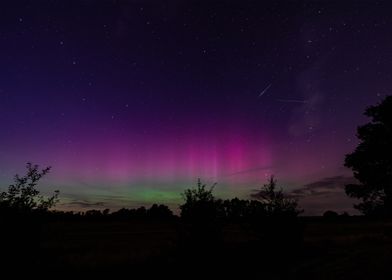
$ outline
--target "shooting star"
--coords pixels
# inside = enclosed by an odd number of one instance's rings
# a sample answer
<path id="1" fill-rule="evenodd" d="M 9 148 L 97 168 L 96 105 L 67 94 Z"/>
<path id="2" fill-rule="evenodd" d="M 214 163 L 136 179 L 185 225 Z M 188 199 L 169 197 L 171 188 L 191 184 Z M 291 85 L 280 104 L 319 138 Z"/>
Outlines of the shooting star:
<path id="1" fill-rule="evenodd" d="M 268 90 L 272 85 L 271 82 L 258 96 L 258 98 L 262 97 Z"/>
<path id="2" fill-rule="evenodd" d="M 277 99 L 275 100 L 279 102 L 290 103 L 298 103 L 305 104 L 309 102 L 306 100 L 289 99 Z"/>

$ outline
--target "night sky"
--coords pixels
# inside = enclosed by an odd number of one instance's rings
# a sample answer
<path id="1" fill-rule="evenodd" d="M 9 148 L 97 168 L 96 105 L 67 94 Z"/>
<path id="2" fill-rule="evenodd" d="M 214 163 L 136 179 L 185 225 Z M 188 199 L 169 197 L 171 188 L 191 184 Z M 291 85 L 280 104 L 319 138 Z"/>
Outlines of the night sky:
<path id="1" fill-rule="evenodd" d="M 375 1 L 221 1 L 10 1 L 0 1 L 0 183 L 4 188 L 11 183 L 14 174 L 23 172 L 27 161 L 54 168 L 43 182 L 42 190 L 47 193 L 59 188 L 61 201 L 58 208 L 70 210 L 148 206 L 154 202 L 167 204 L 175 209 L 181 200 L 180 194 L 185 188 L 194 186 L 199 177 L 208 184 L 218 182 L 215 192 L 221 198 L 238 197 L 247 198 L 273 174 L 285 191 L 298 197 L 306 214 L 316 214 L 328 209 L 339 211 L 351 211 L 353 201 L 345 197 L 343 185 L 351 180 L 351 171 L 343 167 L 344 155 L 352 151 L 357 144 L 356 127 L 368 121 L 362 114 L 365 108 L 382 100 L 392 89 L 391 65 L 392 61 L 392 3 Z"/>

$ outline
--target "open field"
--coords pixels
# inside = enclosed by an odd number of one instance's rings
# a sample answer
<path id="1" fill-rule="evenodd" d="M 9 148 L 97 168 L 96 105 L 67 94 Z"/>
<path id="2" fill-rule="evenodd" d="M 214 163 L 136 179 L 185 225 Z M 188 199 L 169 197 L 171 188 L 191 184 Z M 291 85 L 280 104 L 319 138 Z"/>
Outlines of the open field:
<path id="1" fill-rule="evenodd" d="M 218 253 L 212 251 L 198 256 L 214 262 L 214 269 L 232 269 L 249 271 L 258 267 L 268 270 L 267 274 L 279 278 L 320 279 L 387 279 L 389 274 L 389 264 L 392 259 L 392 221 L 370 221 L 353 218 L 337 221 L 329 221 L 322 218 L 303 218 L 304 232 L 303 244 L 294 252 L 279 253 L 264 249 L 266 244 L 263 240 L 258 241 L 256 236 L 239 225 L 225 225 L 223 232 L 223 244 Z M 181 235 L 181 226 L 176 222 L 104 222 L 69 221 L 47 223 L 41 228 L 38 263 L 46 267 L 63 271 L 78 270 L 97 271 L 119 269 L 128 269 L 132 267 L 162 267 L 175 270 L 186 264 L 192 266 L 192 252 L 187 252 L 184 256 L 180 245 Z M 274 269 L 281 270 L 274 275 Z M 262 263 L 269 265 L 263 268 Z"/>

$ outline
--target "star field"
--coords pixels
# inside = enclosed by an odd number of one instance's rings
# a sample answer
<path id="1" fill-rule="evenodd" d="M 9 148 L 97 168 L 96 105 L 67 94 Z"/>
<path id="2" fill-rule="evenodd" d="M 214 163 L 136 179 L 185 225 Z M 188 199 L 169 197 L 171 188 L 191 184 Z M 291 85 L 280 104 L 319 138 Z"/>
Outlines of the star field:
<path id="1" fill-rule="evenodd" d="M 15 172 L 21 172 L 26 161 L 54 167 L 44 188 L 54 185 L 61 190 L 64 209 L 80 200 L 103 203 L 105 207 L 114 208 L 160 202 L 175 206 L 180 199 L 179 192 L 195 183 L 198 176 L 207 182 L 218 182 L 217 195 L 246 197 L 273 173 L 287 191 L 331 177 L 350 176 L 350 172 L 343 167 L 344 155 L 352 151 L 356 144 L 355 128 L 366 121 L 362 113 L 367 106 L 378 102 L 391 92 L 392 42 L 389 37 L 392 26 L 389 3 L 381 1 L 198 1 L 166 1 L 162 3 L 134 1 L 5 1 L 0 4 L 1 15 L 0 20 L 0 124 L 2 133 L 0 139 L 0 183 L 6 187 Z M 328 206 L 341 210 L 349 209 L 351 201 L 343 199 L 343 192 L 322 199 L 328 200 Z M 309 214 L 319 212 L 324 202 L 318 198 L 319 206 L 302 204 Z"/>

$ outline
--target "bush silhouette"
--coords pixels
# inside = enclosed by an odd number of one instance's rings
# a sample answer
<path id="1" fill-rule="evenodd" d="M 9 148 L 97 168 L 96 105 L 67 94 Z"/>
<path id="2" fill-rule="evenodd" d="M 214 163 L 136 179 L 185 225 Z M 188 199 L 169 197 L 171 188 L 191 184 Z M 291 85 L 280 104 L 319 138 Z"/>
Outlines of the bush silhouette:
<path id="1" fill-rule="evenodd" d="M 40 236 L 42 218 L 44 218 L 50 208 L 54 206 L 58 199 L 58 190 L 51 196 L 46 198 L 40 194 L 36 187 L 41 178 L 50 171 L 50 167 L 40 170 L 38 165 L 33 165 L 27 162 L 27 170 L 26 175 L 22 176 L 16 175 L 14 178 L 14 183 L 9 186 L 7 191 L 0 193 L 0 212 L 1 240 L 7 240 L 2 243 L 1 260 L 5 267 L 22 266 L 27 267 L 33 267 L 37 259 L 37 252 L 39 252 Z M 17 258 L 18 262 L 14 262 Z"/>
<path id="2" fill-rule="evenodd" d="M 1 211 L 4 211 L 16 213 L 21 213 L 21 214 L 39 210 L 40 211 L 46 211 L 57 203 L 59 191 L 55 191 L 53 195 L 47 198 L 39 194 L 41 193 L 36 188 L 40 179 L 50 171 L 50 166 L 39 171 L 39 166 L 28 163 L 26 166 L 27 170 L 26 175 L 23 176 L 15 175 L 14 179 L 14 183 L 9 186 L 7 191 L 0 193 L 0 207 Z"/>
<path id="3" fill-rule="evenodd" d="M 392 96 L 387 96 L 379 105 L 368 107 L 364 114 L 371 118 L 371 122 L 362 126 L 358 126 L 357 135 L 360 141 L 354 152 L 345 156 L 345 166 L 353 169 L 354 177 L 360 182 L 357 184 L 350 184 L 346 186 L 346 192 L 348 196 L 360 199 L 363 201 L 353 206 L 365 215 L 392 215 L 392 119 Z"/>

